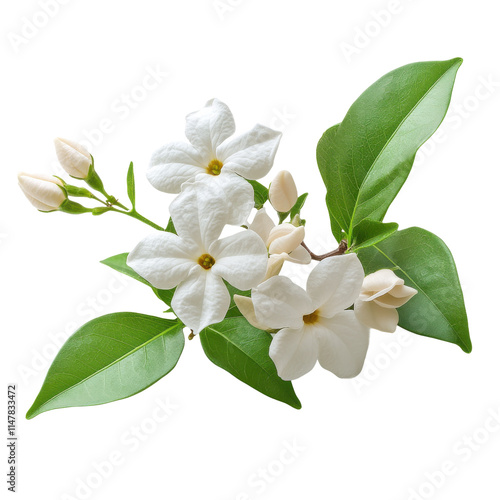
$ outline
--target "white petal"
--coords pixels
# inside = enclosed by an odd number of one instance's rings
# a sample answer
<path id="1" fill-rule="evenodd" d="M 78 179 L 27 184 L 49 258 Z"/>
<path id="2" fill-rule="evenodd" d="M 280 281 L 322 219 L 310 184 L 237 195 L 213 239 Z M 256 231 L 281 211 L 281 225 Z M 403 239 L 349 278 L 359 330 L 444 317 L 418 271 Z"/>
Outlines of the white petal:
<path id="1" fill-rule="evenodd" d="M 381 307 L 372 301 L 357 300 L 354 305 L 354 311 L 359 321 L 365 325 L 383 332 L 394 333 L 396 330 L 399 319 L 398 311 L 394 308 L 387 308 Z"/>
<path id="2" fill-rule="evenodd" d="M 67 139 L 59 138 L 54 139 L 56 154 L 61 165 L 68 174 L 74 177 L 82 179 L 86 178 L 88 175 L 89 169 L 92 162 L 91 156 L 87 149 L 83 145 Z"/>
<path id="3" fill-rule="evenodd" d="M 322 261 L 314 268 L 309 277 L 307 284 L 307 293 L 311 298 L 316 309 L 320 308 L 320 315 L 326 317 L 331 317 L 336 313 L 352 305 L 359 296 L 364 276 L 364 270 L 358 258 L 355 254 L 348 254 L 338 256 L 330 257 Z"/>
<path id="4" fill-rule="evenodd" d="M 188 244 L 176 235 L 171 233 L 158 231 L 142 240 L 129 255 L 127 259 L 127 264 L 135 271 L 155 287 L 161 289 L 169 289 L 175 287 L 188 276 L 190 271 L 195 267 L 201 267 L 196 263 L 197 255 L 197 247 L 193 245 Z"/>
<path id="5" fill-rule="evenodd" d="M 27 198 L 38 210 L 45 211 L 50 211 L 57 210 L 66 199 L 66 194 L 61 188 L 62 184 L 60 180 L 55 177 L 42 174 L 35 174 L 19 173 L 18 178 L 19 186 Z"/>
<path id="6" fill-rule="evenodd" d="M 417 290 L 411 287 L 404 285 L 397 285 L 390 291 L 390 295 L 397 298 L 407 298 L 408 301 L 411 297 L 412 297 L 418 293 Z"/>
<path id="7" fill-rule="evenodd" d="M 279 274 L 282 268 L 284 263 L 288 258 L 288 254 L 283 253 L 281 254 L 274 254 L 269 256 L 266 273 L 265 278 L 261 281 L 265 281 L 270 278 Z"/>
<path id="8" fill-rule="evenodd" d="M 275 177 L 271 183 L 269 190 L 269 201 L 276 211 L 284 213 L 290 211 L 297 201 L 298 195 L 296 185 L 290 172 L 286 171 L 280 171 Z"/>
<path id="9" fill-rule="evenodd" d="M 197 266 L 190 274 L 188 278 L 184 281 L 176 288 L 172 302 L 172 308 L 181 321 L 196 334 L 209 325 L 221 322 L 224 318 L 229 308 L 230 302 L 230 296 L 226 287 L 221 278 L 215 275 L 209 270 L 204 270 L 201 266 Z"/>
<path id="10" fill-rule="evenodd" d="M 227 216 L 227 224 L 240 226 L 246 223 L 251 212 L 254 206 L 254 194 L 252 186 L 244 179 L 238 175 L 230 171 L 224 172 L 224 168 L 219 176 L 203 175 L 203 180 L 210 182 L 216 187 L 220 189 L 220 196 L 223 198 L 226 205 L 225 211 Z"/>
<path id="11" fill-rule="evenodd" d="M 198 111 L 189 114 L 186 118 L 186 136 L 189 140 L 203 156 L 207 157 L 209 161 L 217 158 L 215 155 L 218 146 L 235 132 L 235 125 L 233 116 L 227 105 L 217 99 L 212 99 L 206 103 L 205 107 Z"/>
<path id="12" fill-rule="evenodd" d="M 276 366 L 278 374 L 283 380 L 293 380 L 302 376 L 312 370 L 318 359 L 318 341 L 310 326 L 305 326 L 298 329 L 285 328 L 281 330 L 274 336 L 270 346 L 269 354 Z"/>
<path id="13" fill-rule="evenodd" d="M 385 294 L 374 299 L 373 301 L 380 306 L 386 308 L 396 308 L 400 307 L 406 303 L 413 295 L 405 297 L 393 297 L 392 290 Z"/>
<path id="14" fill-rule="evenodd" d="M 394 288 L 395 286 L 404 284 L 404 281 L 397 276 L 392 270 L 386 269 L 382 269 L 365 277 L 362 288 L 362 293 L 363 297 L 370 297 L 373 299 L 385 294 Z"/>
<path id="15" fill-rule="evenodd" d="M 293 263 L 308 265 L 311 261 L 311 254 L 302 246 L 300 245 L 288 255 L 286 260 L 287 260 Z"/>
<path id="16" fill-rule="evenodd" d="M 214 257 L 215 263 L 212 268 L 212 272 L 221 277 L 240 290 L 248 290 L 253 287 L 258 285 L 264 279 L 266 272 L 268 259 L 267 250 L 263 242 L 257 234 L 247 230 L 219 240 L 212 244 L 208 253 Z"/>
<path id="17" fill-rule="evenodd" d="M 275 276 L 261 284 L 256 288 L 252 290 L 252 299 L 254 303 L 255 310 L 258 321 L 269 326 L 269 328 L 281 328 L 285 327 L 296 328 L 300 328 L 304 325 L 303 316 L 314 311 L 311 301 L 305 291 L 300 287 L 292 282 L 289 278 L 282 276 Z"/>
<path id="18" fill-rule="evenodd" d="M 206 173 L 206 167 L 209 161 L 202 156 L 189 144 L 181 142 L 174 142 L 166 145 L 156 151 L 151 158 L 149 169 L 147 172 L 147 177 L 151 184 L 158 190 L 169 193 L 179 193 L 184 182 L 194 179 L 197 174 Z"/>
<path id="19" fill-rule="evenodd" d="M 247 179 L 255 180 L 265 176 L 269 171 L 273 165 L 274 159 L 281 137 L 281 133 L 261 125 L 256 125 L 252 130 L 240 136 L 225 142 L 217 148 L 216 154 L 216 158 L 222 162 L 224 167 L 233 171 Z"/>
<path id="20" fill-rule="evenodd" d="M 202 178 L 195 181 L 184 184 L 182 192 L 171 203 L 169 209 L 175 228 L 181 238 L 195 242 L 199 247 L 201 254 L 207 253 L 211 244 L 218 239 L 224 226 L 227 222 L 226 201 L 218 187 L 212 182 L 205 182 Z"/>
<path id="21" fill-rule="evenodd" d="M 265 208 L 261 208 L 255 215 L 252 223 L 250 224 L 249 229 L 257 233 L 266 244 L 267 245 L 268 238 L 271 231 L 275 226 L 273 221 L 266 212 Z"/>
<path id="22" fill-rule="evenodd" d="M 344 378 L 351 378 L 356 376 L 361 372 L 366 355 L 369 343 L 369 328 L 363 325 L 357 320 L 353 311 L 343 311 L 330 318 L 322 318 L 320 324 L 323 328 L 318 328 L 317 332 L 319 343 L 319 353 L 318 360 L 322 367 L 330 371 L 339 377 Z"/>
<path id="23" fill-rule="evenodd" d="M 305 230 L 304 226 L 296 227 L 289 223 L 285 223 L 277 226 L 271 230 L 268 241 L 269 251 L 272 254 L 278 254 L 284 252 L 289 253 L 296 249 L 302 242 L 305 236 Z"/>
<path id="24" fill-rule="evenodd" d="M 255 309 L 251 298 L 235 294 L 233 297 L 235 303 L 241 313 L 253 327 L 263 330 L 267 330 L 267 326 L 261 324 L 258 321 L 255 314 Z"/>

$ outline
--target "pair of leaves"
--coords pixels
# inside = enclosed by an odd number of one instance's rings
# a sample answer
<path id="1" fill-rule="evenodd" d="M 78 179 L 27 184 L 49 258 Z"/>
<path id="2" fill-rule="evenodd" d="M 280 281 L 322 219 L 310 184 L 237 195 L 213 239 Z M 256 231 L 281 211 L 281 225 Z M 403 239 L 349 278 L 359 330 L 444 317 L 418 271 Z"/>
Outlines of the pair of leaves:
<path id="1" fill-rule="evenodd" d="M 28 420 L 48 410 L 68 407 L 97 405 L 129 397 L 147 388 L 171 371 L 175 366 L 182 352 L 184 345 L 183 325 L 179 321 L 159 318 L 135 313 L 113 313 L 93 320 L 87 323 L 74 333 L 62 347 L 52 364 L 38 396 L 26 416 Z"/>
<path id="2" fill-rule="evenodd" d="M 462 60 L 458 58 L 447 61 L 423 62 L 406 65 L 385 75 L 366 90 L 349 109 L 342 123 L 327 130 L 318 143 L 317 156 L 318 165 L 327 190 L 327 204 L 330 216 L 332 232 L 338 241 L 346 237 L 350 246 L 356 238 L 360 245 L 364 227 L 359 224 L 365 221 L 381 222 L 395 197 L 403 185 L 410 172 L 417 150 L 436 130 L 443 120 L 449 105 L 455 77 Z M 385 233 L 387 228 L 381 226 L 381 232 Z"/>
<path id="3" fill-rule="evenodd" d="M 435 131 L 443 120 L 449 105 L 455 77 L 462 60 L 454 59 L 449 61 L 415 63 L 397 69 L 385 75 L 365 91 L 352 105 L 342 123 L 327 130 L 318 143 L 317 156 L 319 168 L 327 189 L 327 201 L 332 231 L 337 240 L 347 239 L 350 250 L 357 253 L 367 274 L 386 268 L 392 269 L 419 293 L 399 310 L 400 326 L 415 333 L 458 344 L 466 353 L 472 351 L 463 296 L 453 257 L 444 243 L 436 236 L 420 228 L 412 228 L 397 232 L 398 224 L 382 222 L 385 214 L 409 175 L 417 150 Z"/>

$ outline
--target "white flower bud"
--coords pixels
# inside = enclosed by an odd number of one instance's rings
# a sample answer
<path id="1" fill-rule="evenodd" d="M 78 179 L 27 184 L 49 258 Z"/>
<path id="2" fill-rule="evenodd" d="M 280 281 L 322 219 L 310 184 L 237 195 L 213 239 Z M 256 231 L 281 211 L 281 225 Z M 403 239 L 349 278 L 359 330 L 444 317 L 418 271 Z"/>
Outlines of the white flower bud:
<path id="1" fill-rule="evenodd" d="M 56 138 L 54 141 L 57 157 L 61 165 L 70 176 L 81 179 L 85 179 L 88 175 L 90 166 L 92 162 L 91 156 L 87 149 L 82 145 L 68 139 Z"/>
<path id="2" fill-rule="evenodd" d="M 367 326 L 381 331 L 393 333 L 396 329 L 399 319 L 399 315 L 396 309 L 410 300 L 418 291 L 403 284 L 404 280 L 398 277 L 392 270 L 387 269 L 383 269 L 365 277 L 359 298 L 355 301 L 354 310 L 359 321 Z"/>
<path id="3" fill-rule="evenodd" d="M 279 212 L 285 213 L 291 210 L 297 201 L 298 195 L 296 185 L 290 172 L 286 171 L 280 171 L 272 181 L 269 190 L 269 200 L 273 207 Z"/>
<path id="4" fill-rule="evenodd" d="M 41 211 L 47 212 L 57 210 L 67 198 L 65 191 L 62 189 L 63 183 L 55 177 L 49 176 L 42 174 L 33 174 L 19 173 L 18 176 L 19 185 L 25 195 L 35 208 Z"/>
<path id="5" fill-rule="evenodd" d="M 305 230 L 304 226 L 296 227 L 289 223 L 285 223 L 274 227 L 270 232 L 267 244 L 270 254 L 279 254 L 284 252 L 288 254 L 297 248 L 302 242 L 305 236 Z"/>
<path id="6" fill-rule="evenodd" d="M 235 294 L 233 297 L 235 303 L 241 313 L 253 327 L 263 330 L 267 330 L 266 326 L 258 322 L 255 313 L 255 309 L 251 298 Z"/>

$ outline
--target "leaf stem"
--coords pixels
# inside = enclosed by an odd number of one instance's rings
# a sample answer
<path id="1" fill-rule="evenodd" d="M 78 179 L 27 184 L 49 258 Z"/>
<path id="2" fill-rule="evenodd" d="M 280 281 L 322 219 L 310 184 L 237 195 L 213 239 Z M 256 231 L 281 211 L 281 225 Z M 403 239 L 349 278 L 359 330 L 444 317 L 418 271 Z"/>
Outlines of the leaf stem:
<path id="1" fill-rule="evenodd" d="M 312 260 L 321 261 L 325 259 L 330 257 L 344 254 L 348 248 L 347 240 L 342 240 L 338 248 L 330 252 L 323 254 L 318 255 L 312 252 L 304 242 L 300 244 L 307 250 L 310 255 Z"/>
<path id="2" fill-rule="evenodd" d="M 133 209 L 129 211 L 124 211 L 113 208 L 110 208 L 110 212 L 111 211 L 123 214 L 136 219 L 158 230 L 162 231 L 166 230 L 164 228 L 158 225 L 140 214 L 134 209 Z"/>

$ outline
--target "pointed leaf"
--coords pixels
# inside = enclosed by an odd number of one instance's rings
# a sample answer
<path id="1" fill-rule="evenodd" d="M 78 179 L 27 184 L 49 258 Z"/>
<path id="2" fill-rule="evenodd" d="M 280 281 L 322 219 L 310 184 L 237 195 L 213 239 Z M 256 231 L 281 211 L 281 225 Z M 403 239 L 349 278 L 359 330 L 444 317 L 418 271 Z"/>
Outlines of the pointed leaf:
<path id="1" fill-rule="evenodd" d="M 213 363 L 227 371 L 240 380 L 262 393 L 272 398 L 283 402 L 297 409 L 301 409 L 301 404 L 295 393 L 291 382 L 283 381 L 277 374 L 276 368 L 269 355 L 269 348 L 271 341 L 271 335 L 250 325 L 243 317 L 227 319 L 220 323 L 207 328 L 200 333 L 200 339 L 204 350 L 207 356 Z"/>
<path id="2" fill-rule="evenodd" d="M 135 209 L 135 182 L 133 166 L 133 162 L 131 162 L 128 170 L 127 177 L 127 189 L 128 195 L 132 205 L 132 208 Z"/>
<path id="3" fill-rule="evenodd" d="M 183 326 L 180 322 L 133 313 L 114 313 L 93 320 L 83 326 L 73 334 L 63 346 L 52 364 L 39 394 L 26 416 L 29 419 L 49 410 L 68 407 L 97 405 L 129 397 L 147 388 L 171 371 L 175 366 L 182 352 L 184 345 Z"/>
<path id="4" fill-rule="evenodd" d="M 411 169 L 417 150 L 435 131 L 447 112 L 456 73 L 463 60 L 458 58 L 448 61 L 423 62 L 406 65 L 385 75 L 365 91 L 350 108 L 341 124 L 326 131 L 318 144 L 317 153 L 318 166 L 327 189 L 327 204 L 330 215 L 332 231 L 339 242 L 342 238 L 342 231 L 346 231 L 350 245 L 353 228 L 366 218 L 382 221 L 388 208 L 404 183 Z"/>
<path id="5" fill-rule="evenodd" d="M 365 219 L 353 229 L 353 245 L 350 250 L 352 251 L 356 251 L 379 243 L 398 230 L 398 223 L 384 223 L 367 219 Z"/>
<path id="6" fill-rule="evenodd" d="M 253 180 L 247 180 L 252 186 L 254 190 L 254 207 L 258 210 L 262 208 L 268 199 L 269 194 L 269 190 L 263 185 L 257 181 Z"/>

